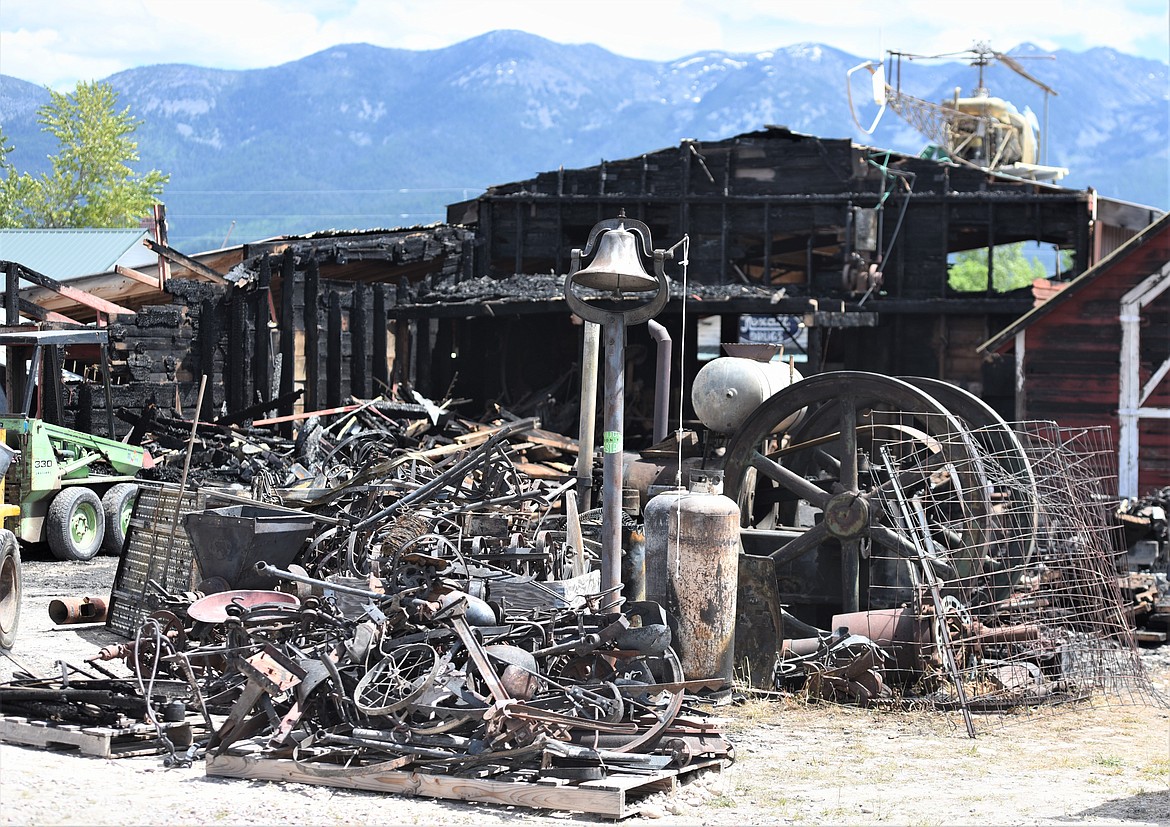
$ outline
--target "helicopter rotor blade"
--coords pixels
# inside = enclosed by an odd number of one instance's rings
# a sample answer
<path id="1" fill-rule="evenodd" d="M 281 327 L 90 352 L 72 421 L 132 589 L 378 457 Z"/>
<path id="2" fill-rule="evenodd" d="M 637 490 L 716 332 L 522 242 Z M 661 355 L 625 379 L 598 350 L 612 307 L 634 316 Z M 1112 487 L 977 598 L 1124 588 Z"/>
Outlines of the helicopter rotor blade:
<path id="1" fill-rule="evenodd" d="M 1013 71 L 1038 86 L 1046 92 L 1054 96 L 1058 96 L 1058 93 L 1051 87 L 1036 78 L 1024 69 L 1022 65 L 1014 58 L 1006 54 L 998 52 L 993 52 L 992 55 L 998 60 L 1007 66 Z"/>

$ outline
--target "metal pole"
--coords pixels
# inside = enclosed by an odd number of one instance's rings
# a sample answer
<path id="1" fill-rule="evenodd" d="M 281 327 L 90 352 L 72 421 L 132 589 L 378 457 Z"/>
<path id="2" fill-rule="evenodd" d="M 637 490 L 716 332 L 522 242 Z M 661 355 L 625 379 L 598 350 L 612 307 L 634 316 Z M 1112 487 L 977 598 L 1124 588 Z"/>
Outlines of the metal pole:
<path id="1" fill-rule="evenodd" d="M 616 609 L 621 601 L 622 453 L 623 449 L 625 335 L 626 327 L 620 316 L 603 325 L 605 353 L 605 392 L 603 422 L 603 485 L 601 590 L 604 596 L 603 611 Z"/>
<path id="2" fill-rule="evenodd" d="M 592 505 L 592 476 L 595 430 L 598 361 L 600 336 L 600 324 L 584 320 L 584 337 L 582 361 L 578 453 L 576 468 L 578 508 L 581 513 L 591 510 Z"/>

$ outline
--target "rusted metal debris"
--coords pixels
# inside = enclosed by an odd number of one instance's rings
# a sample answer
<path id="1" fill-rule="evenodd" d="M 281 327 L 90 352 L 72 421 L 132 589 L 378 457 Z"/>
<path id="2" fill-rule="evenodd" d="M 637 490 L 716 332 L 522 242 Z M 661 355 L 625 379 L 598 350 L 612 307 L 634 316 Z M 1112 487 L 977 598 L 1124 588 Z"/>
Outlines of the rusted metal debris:
<path id="1" fill-rule="evenodd" d="M 1129 573 L 1121 579 L 1121 588 L 1129 608 L 1128 612 L 1140 640 L 1147 643 L 1165 643 L 1170 632 L 1170 582 L 1167 578 L 1167 572 L 1170 568 L 1170 487 L 1165 487 L 1134 500 L 1122 500 L 1117 514 L 1123 526 Z"/>
<path id="2" fill-rule="evenodd" d="M 152 581 L 149 613 L 131 641 L 102 650 L 87 662 L 90 670 L 118 660 L 137 677 L 145 705 L 149 686 L 179 686 L 190 711 L 204 721 L 208 734 L 188 755 L 294 758 L 301 766 L 353 771 L 374 765 L 463 778 L 590 780 L 612 773 L 656 771 L 730 759 L 733 750 L 699 706 L 706 683 L 684 677 L 662 607 L 643 600 L 602 612 L 594 526 L 569 526 L 565 502 L 573 487 L 574 441 L 540 429 L 538 420 L 503 416 L 494 423 L 470 423 L 437 404 L 356 400 L 350 410 L 305 420 L 298 440 L 284 440 L 251 427 L 184 422 L 156 411 L 143 420 L 144 434 L 180 457 L 184 434 L 196 433 L 190 475 L 200 486 L 250 483 L 256 504 L 189 512 L 181 518 L 195 556 L 194 589 L 174 591 Z"/>
<path id="3" fill-rule="evenodd" d="M 130 640 L 94 655 L 88 669 L 119 660 L 136 678 L 137 698 L 150 715 L 179 699 L 205 729 L 183 755 L 213 759 L 288 760 L 323 775 L 402 770 L 440 777 L 562 783 L 730 760 L 734 751 L 702 710 L 727 682 L 684 674 L 664 606 L 627 592 L 623 603 L 601 592 L 599 514 L 572 509 L 577 443 L 505 410 L 487 423 L 456 416 L 455 404 L 415 397 L 363 400 L 299 417 L 297 438 L 283 438 L 264 426 L 186 421 L 150 410 L 135 421 L 168 479 L 188 459 L 194 488 L 252 494 L 213 508 L 156 507 L 146 522 L 162 524 L 172 513 L 193 554 L 187 578 L 174 578 L 174 544 L 157 544 L 146 582 L 149 607 Z M 976 611 L 933 582 L 936 560 L 920 560 L 923 580 L 911 579 L 892 606 L 834 614 L 827 630 L 811 626 L 775 606 L 772 638 L 759 625 L 762 663 L 735 664 L 752 675 L 749 684 L 838 703 L 869 705 L 911 696 L 939 708 L 984 711 L 1009 705 L 1076 699 L 1099 677 L 1087 657 L 1102 647 L 1080 645 L 1102 613 L 1114 629 L 1111 595 L 1085 602 L 1084 585 L 1069 578 L 1106 558 L 1083 539 L 1098 528 L 1076 504 L 1095 500 L 1074 489 L 1064 448 L 1044 442 L 1030 453 L 1053 467 L 1015 492 L 1018 475 L 997 475 L 1022 453 L 976 452 L 972 462 L 1036 528 L 1035 560 L 1009 581 L 989 576 Z M 989 567 L 1020 544 L 1017 514 L 1004 508 L 977 517 L 996 532 L 985 561 Z M 627 562 L 636 558 L 643 527 L 633 524 L 621 537 Z M 1129 654 L 1122 630 L 1105 642 L 1120 668 Z M 911 513 L 897 484 L 879 496 L 898 499 L 894 513 Z M 1136 580 L 1134 588 L 1156 605 L 1158 590 Z M 874 454 L 893 469 L 892 451 Z M 948 481 L 928 466 L 930 483 Z M 922 448 L 916 434 L 903 455 Z M 760 581 L 776 585 L 770 566 Z"/>

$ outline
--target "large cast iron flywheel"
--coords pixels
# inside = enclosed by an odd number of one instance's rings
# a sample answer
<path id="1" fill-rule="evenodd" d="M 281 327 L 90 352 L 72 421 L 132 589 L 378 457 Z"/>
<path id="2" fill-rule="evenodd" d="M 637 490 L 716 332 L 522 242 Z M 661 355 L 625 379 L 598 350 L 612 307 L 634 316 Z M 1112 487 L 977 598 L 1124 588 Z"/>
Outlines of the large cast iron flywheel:
<path id="1" fill-rule="evenodd" d="M 905 381 L 874 373 L 841 371 L 810 376 L 775 394 L 752 413 L 730 440 L 725 453 L 725 493 L 739 503 L 745 551 L 772 556 L 778 566 L 812 559 L 837 561 L 842 583 L 837 607 L 842 613 L 881 607 L 868 597 L 887 586 L 889 595 L 899 594 L 899 578 L 918 581 L 923 558 L 935 569 L 932 574 L 962 593 L 975 586 L 980 576 L 991 507 L 980 452 L 962 423 L 930 393 Z M 797 413 L 800 420 L 785 432 L 776 434 L 777 426 Z M 901 561 L 893 567 L 877 564 L 877 560 Z"/>

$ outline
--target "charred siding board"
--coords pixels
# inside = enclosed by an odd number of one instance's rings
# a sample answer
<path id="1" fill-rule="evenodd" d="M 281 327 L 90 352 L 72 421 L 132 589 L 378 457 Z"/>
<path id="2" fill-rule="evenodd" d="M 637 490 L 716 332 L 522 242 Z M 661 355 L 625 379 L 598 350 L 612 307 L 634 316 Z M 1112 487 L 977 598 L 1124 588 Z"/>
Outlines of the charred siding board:
<path id="1" fill-rule="evenodd" d="M 938 317 L 938 334 L 943 354 L 943 364 L 940 378 L 978 394 L 982 393 L 983 379 L 983 361 L 975 349 L 989 336 L 985 316 L 947 316 Z"/>

